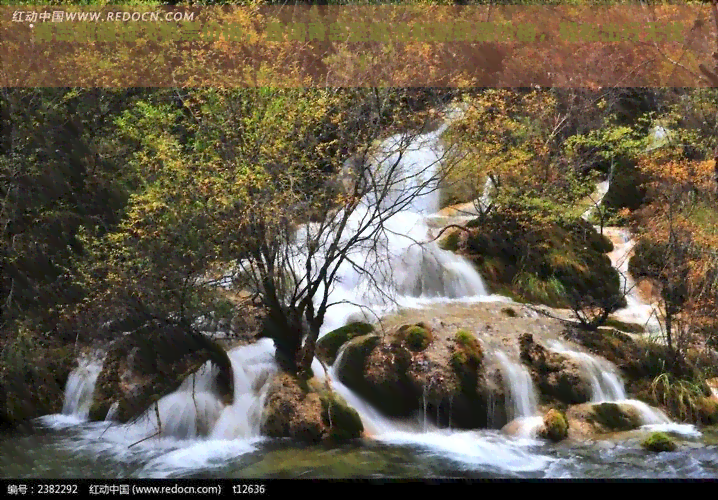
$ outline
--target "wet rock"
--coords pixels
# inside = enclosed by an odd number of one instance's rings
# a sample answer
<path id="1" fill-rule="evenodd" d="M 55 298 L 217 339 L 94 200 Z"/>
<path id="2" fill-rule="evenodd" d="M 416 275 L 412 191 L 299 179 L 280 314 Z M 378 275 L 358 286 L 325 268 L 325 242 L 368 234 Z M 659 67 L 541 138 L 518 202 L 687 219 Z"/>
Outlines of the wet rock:
<path id="1" fill-rule="evenodd" d="M 348 405 L 341 397 L 322 385 L 308 383 L 286 373 L 279 373 L 273 380 L 267 396 L 264 412 L 264 419 L 261 426 L 262 433 L 271 437 L 287 437 L 306 442 L 317 442 L 322 440 L 345 441 L 361 437 L 364 429 L 358 413 Z"/>
<path id="2" fill-rule="evenodd" d="M 638 410 L 632 405 L 619 403 L 606 402 L 602 403 L 575 405 L 569 408 L 567 415 L 571 421 L 575 420 L 589 424 L 593 428 L 588 432 L 602 433 L 633 430 L 639 428 L 642 424 L 641 416 Z"/>
<path id="3" fill-rule="evenodd" d="M 550 409 L 544 417 L 543 425 L 539 430 L 539 436 L 546 439 L 556 442 L 560 441 L 568 437 L 569 425 L 565 415 L 557 409 Z"/>
<path id="4" fill-rule="evenodd" d="M 203 335 L 190 329 L 166 323 L 152 322 L 116 341 L 107 352 L 101 373 L 98 377 L 90 413 L 91 420 L 104 420 L 111 406 L 116 403 L 118 408 L 113 418 L 123 424 L 139 416 L 155 401 L 177 389 L 185 379 L 207 362 L 214 364 L 219 370 L 215 392 L 229 404 L 233 395 L 233 377 L 231 363 L 224 349 Z"/>
<path id="5" fill-rule="evenodd" d="M 350 340 L 356 337 L 369 334 L 374 331 L 374 327 L 368 323 L 360 322 L 353 322 L 326 334 L 322 338 L 318 340 L 316 348 L 316 355 L 328 365 L 332 365 L 337 357 L 338 353 L 343 345 Z"/>
<path id="6" fill-rule="evenodd" d="M 668 452 L 675 451 L 677 448 L 675 441 L 666 434 L 661 432 L 654 432 L 640 444 L 643 448 L 654 452 Z"/>
<path id="7" fill-rule="evenodd" d="M 283 373 L 276 376 L 272 382 L 266 400 L 264 412 L 264 419 L 261 425 L 262 433 L 270 437 L 289 437 L 304 441 L 313 442 L 321 440 L 325 430 L 322 415 L 322 402 L 318 394 L 309 392 L 305 384 L 290 375 Z"/>
<path id="8" fill-rule="evenodd" d="M 355 338 L 347 344 L 342 364 L 338 369 L 339 379 L 386 415 L 403 418 L 410 417 L 419 412 L 424 412 L 440 426 L 467 428 L 485 427 L 489 418 L 490 385 L 483 371 L 483 353 L 480 345 L 471 333 L 463 332 L 450 339 L 443 338 L 439 341 L 431 335 L 431 331 L 426 324 L 419 323 L 414 325 L 404 325 L 382 338 L 372 335 Z"/>
<path id="9" fill-rule="evenodd" d="M 530 369 L 532 377 L 542 394 L 561 403 L 570 404 L 577 404 L 584 403 L 590 400 L 591 392 L 590 382 L 585 378 L 579 364 L 568 356 L 550 351 L 534 340 L 531 334 L 526 333 L 519 336 L 521 359 Z"/>

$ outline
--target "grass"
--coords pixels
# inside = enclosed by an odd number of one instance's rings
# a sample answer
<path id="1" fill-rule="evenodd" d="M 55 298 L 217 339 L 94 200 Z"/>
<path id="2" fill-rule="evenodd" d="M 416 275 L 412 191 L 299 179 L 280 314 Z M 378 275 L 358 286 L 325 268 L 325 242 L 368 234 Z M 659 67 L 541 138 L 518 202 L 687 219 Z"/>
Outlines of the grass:
<path id="1" fill-rule="evenodd" d="M 687 380 L 680 379 L 676 379 L 667 373 L 663 373 L 655 378 L 651 384 L 651 394 L 654 401 L 664 406 L 668 409 L 678 418 L 683 421 L 694 422 L 698 421 L 700 416 L 698 410 L 705 395 L 702 384 Z"/>
<path id="2" fill-rule="evenodd" d="M 565 299 L 566 295 L 566 291 L 562 283 L 557 278 L 552 277 L 547 280 L 542 279 L 533 274 L 524 272 L 517 275 L 514 281 L 514 287 L 524 298 L 533 302 L 538 302 L 553 307 L 565 307 L 566 303 Z"/>

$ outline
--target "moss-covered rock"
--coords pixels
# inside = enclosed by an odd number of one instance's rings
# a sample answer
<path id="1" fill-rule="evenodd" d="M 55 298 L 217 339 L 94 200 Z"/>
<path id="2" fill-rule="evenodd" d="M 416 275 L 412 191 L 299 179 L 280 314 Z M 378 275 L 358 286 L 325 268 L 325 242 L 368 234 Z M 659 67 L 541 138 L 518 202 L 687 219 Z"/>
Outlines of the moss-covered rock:
<path id="1" fill-rule="evenodd" d="M 491 394 L 483 368 L 483 354 L 480 343 L 469 332 L 461 332 L 451 341 L 442 343 L 436 338 L 430 342 L 426 342 L 432 333 L 426 324 L 405 325 L 382 338 L 372 334 L 351 340 L 346 346 L 338 374 L 341 381 L 386 415 L 402 418 L 411 417 L 426 408 L 426 414 L 439 425 L 466 428 L 486 427 L 489 416 L 489 401 Z"/>
<path id="2" fill-rule="evenodd" d="M 640 413 L 635 406 L 626 403 L 605 402 L 601 403 L 584 404 L 571 406 L 568 410 L 567 415 L 569 419 L 584 422 L 591 425 L 595 433 L 602 433 L 620 431 L 627 431 L 637 429 L 642 425 L 642 421 Z"/>
<path id="3" fill-rule="evenodd" d="M 215 391 L 229 404 L 233 396 L 233 378 L 231 362 L 223 348 L 198 332 L 170 324 L 153 322 L 116 341 L 107 352 L 102 370 L 97 380 L 93 402 L 90 411 L 90 418 L 94 420 L 104 420 L 111 406 L 117 402 L 117 411 L 114 418 L 121 423 L 127 422 L 141 415 L 155 400 L 176 390 L 186 378 L 207 362 L 213 363 L 219 370 Z"/>
<path id="4" fill-rule="evenodd" d="M 569 425 L 567 420 L 565 414 L 555 409 L 550 409 L 544 417 L 544 421 L 543 425 L 539 430 L 539 436 L 546 439 L 556 442 L 563 440 L 568 436 Z"/>
<path id="5" fill-rule="evenodd" d="M 361 391 L 365 386 L 364 373 L 368 358 L 374 349 L 381 341 L 381 337 L 375 334 L 369 334 L 357 337 L 348 342 L 341 363 L 337 368 L 338 377 L 342 383 L 353 389 Z"/>
<path id="6" fill-rule="evenodd" d="M 350 340 L 356 337 L 369 334 L 374 331 L 374 327 L 368 323 L 358 322 L 353 322 L 328 333 L 318 340 L 316 348 L 316 356 L 329 365 L 333 364 L 342 346 Z"/>
<path id="7" fill-rule="evenodd" d="M 322 415 L 324 423 L 328 430 L 326 435 L 328 439 L 341 442 L 361 437 L 364 431 L 364 427 L 360 417 L 357 411 L 349 406 L 337 393 L 325 391 L 321 394 L 322 410 Z"/>
<path id="8" fill-rule="evenodd" d="M 654 432 L 641 443 L 642 447 L 647 450 L 655 452 L 671 452 L 676 450 L 677 448 L 675 441 L 666 434 L 662 432 Z"/>
<path id="9" fill-rule="evenodd" d="M 521 360 L 529 367 L 532 377 L 542 394 L 550 400 L 556 401 L 566 404 L 578 404 L 588 402 L 591 396 L 591 386 L 577 362 L 569 357 L 562 354 L 550 351 L 534 340 L 532 335 L 527 333 L 519 337 Z"/>
<path id="10" fill-rule="evenodd" d="M 555 307 L 576 307 L 592 310 L 605 307 L 610 312 L 626 304 L 620 289 L 620 278 L 606 254 L 613 246 L 609 239 L 599 234 L 588 222 L 581 220 L 558 223 L 548 223 L 537 214 L 535 222 L 530 212 L 522 213 L 519 218 L 515 212 L 494 211 L 477 223 L 468 225 L 470 230 L 460 233 L 458 251 L 473 261 L 494 289 L 502 290 L 508 288 L 512 295 L 526 301 L 542 303 Z"/>
<path id="11" fill-rule="evenodd" d="M 359 414 L 338 395 L 325 386 L 299 379 L 295 376 L 285 373 L 278 373 L 272 381 L 265 404 L 264 417 L 261 427 L 263 434 L 273 437 L 287 437 L 306 442 L 317 442 L 322 440 L 345 441 L 361 437 L 364 430 Z"/>
<path id="12" fill-rule="evenodd" d="M 289 437 L 304 441 L 313 442 L 321 440 L 325 430 L 322 415 L 322 404 L 320 396 L 316 393 L 309 391 L 306 383 L 286 373 L 281 373 L 274 377 L 267 395 L 261 427 L 262 433 L 271 437 Z"/>

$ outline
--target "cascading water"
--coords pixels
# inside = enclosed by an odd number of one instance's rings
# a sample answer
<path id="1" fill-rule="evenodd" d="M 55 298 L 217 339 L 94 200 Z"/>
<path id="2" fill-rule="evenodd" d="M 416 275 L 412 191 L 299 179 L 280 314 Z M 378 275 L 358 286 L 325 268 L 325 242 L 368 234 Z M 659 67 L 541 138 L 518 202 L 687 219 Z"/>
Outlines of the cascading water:
<path id="1" fill-rule="evenodd" d="M 211 438 L 222 439 L 259 437 L 264 402 L 272 377 L 279 369 L 275 359 L 275 348 L 273 342 L 268 339 L 262 339 L 253 344 L 232 349 L 228 354 L 232 364 L 234 379 L 234 398 L 232 404 L 224 409 L 211 433 Z"/>
<path id="2" fill-rule="evenodd" d="M 582 215 L 582 218 L 587 221 L 588 221 L 596 210 L 601 204 L 603 199 L 607 193 L 610 187 L 610 180 L 606 180 L 597 183 L 595 192 L 590 198 L 591 205 L 589 207 Z"/>
<path id="3" fill-rule="evenodd" d="M 570 357 L 577 362 L 590 382 L 592 390 L 591 403 L 611 402 L 631 406 L 638 411 L 644 428 L 648 430 L 661 430 L 690 435 L 694 435 L 698 432 L 693 425 L 679 424 L 673 422 L 661 411 L 639 400 L 627 399 L 623 383 L 614 366 L 606 360 L 592 355 L 571 349 L 557 341 L 547 343 L 550 349 L 554 351 Z"/>
<path id="4" fill-rule="evenodd" d="M 347 260 L 339 267 L 328 301 L 333 304 L 322 328 L 322 334 L 344 325 L 349 318 L 368 309 L 379 315 L 384 314 L 398 306 L 415 307 L 432 300 L 486 298 L 487 294 L 483 281 L 470 262 L 455 253 L 441 249 L 434 240 L 427 218 L 439 210 L 438 170 L 445 155 L 439 139 L 449 124 L 445 124 L 436 131 L 421 135 L 405 145 L 401 136 L 391 137 L 382 144 L 374 156 L 371 182 L 376 184 L 376 189 L 368 193 L 348 218 L 347 224 L 339 237 L 315 224 L 307 224 L 299 228 L 293 263 L 301 276 L 306 268 L 308 241 L 328 249 L 338 240 L 342 243 L 357 240 L 348 251 Z M 320 269 L 324 252 L 318 251 L 312 269 Z"/>
<path id="5" fill-rule="evenodd" d="M 506 411 L 509 422 L 506 427 L 514 434 L 520 437 L 533 437 L 543 422 L 543 418 L 538 415 L 538 409 L 536 393 L 531 377 L 527 369 L 521 364 L 511 361 L 503 351 L 495 351 L 494 356 L 499 364 L 507 395 L 506 402 Z"/>
<path id="6" fill-rule="evenodd" d="M 101 357 L 96 354 L 81 357 L 78 361 L 78 367 L 71 372 L 68 378 L 65 390 L 65 398 L 63 406 L 62 414 L 84 420 L 88 417 L 92 403 L 92 399 L 97 379 L 102 369 L 103 361 Z"/>
<path id="7" fill-rule="evenodd" d="M 563 344 L 557 341 L 549 341 L 547 344 L 551 350 L 568 356 L 578 362 L 584 373 L 590 381 L 592 390 L 591 401 L 596 402 L 621 401 L 626 400 L 626 396 L 623 384 L 615 370 L 612 364 L 605 360 L 582 352 L 570 349 Z"/>
<path id="8" fill-rule="evenodd" d="M 627 306 L 613 313 L 619 320 L 630 323 L 642 324 L 649 334 L 662 339 L 659 335 L 661 331 L 657 308 L 653 305 L 648 303 L 641 297 L 635 282 L 631 279 L 628 268 L 630 259 L 635 242 L 627 229 L 616 227 L 603 227 L 595 226 L 596 230 L 600 231 L 612 241 L 614 248 L 609 254 L 612 265 L 618 272 L 621 283 L 621 289 L 626 298 Z M 583 220 L 589 220 L 591 216 L 601 204 L 610 187 L 614 172 L 613 165 L 608 179 L 597 183 L 595 191 L 591 198 L 591 205 L 582 215 Z"/>
<path id="9" fill-rule="evenodd" d="M 635 242 L 632 238 L 629 231 L 624 228 L 604 228 L 604 234 L 612 240 L 614 247 L 613 251 L 609 254 L 613 267 L 618 270 L 621 281 L 621 288 L 626 298 L 627 306 L 613 313 L 615 317 L 625 322 L 639 324 L 645 327 L 648 333 L 662 341 L 660 321 L 658 319 L 658 310 L 655 305 L 647 303 L 640 295 L 639 290 L 629 273 L 629 262 Z"/>

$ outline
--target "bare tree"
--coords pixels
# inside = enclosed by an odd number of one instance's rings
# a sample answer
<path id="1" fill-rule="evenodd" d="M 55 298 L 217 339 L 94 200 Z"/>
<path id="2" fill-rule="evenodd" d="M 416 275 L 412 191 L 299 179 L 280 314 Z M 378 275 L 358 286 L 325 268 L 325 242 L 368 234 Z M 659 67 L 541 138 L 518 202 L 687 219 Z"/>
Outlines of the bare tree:
<path id="1" fill-rule="evenodd" d="M 275 341 L 278 360 L 285 370 L 308 376 L 320 330 L 330 307 L 348 299 L 331 295 L 343 272 L 350 270 L 364 281 L 365 288 L 371 288 L 374 294 L 389 302 L 393 301 L 392 284 L 395 280 L 390 242 L 397 231 L 395 216 L 408 209 L 421 210 L 421 205 L 438 189 L 440 178 L 447 173 L 446 165 L 438 165 L 448 157 L 440 149 L 419 159 L 411 156 L 418 146 L 426 149 L 433 136 L 421 131 L 402 132 L 376 145 L 384 128 L 367 122 L 367 127 L 376 127 L 365 138 L 348 168 L 351 181 L 347 190 L 337 193 L 327 186 L 309 193 L 290 182 L 282 197 L 286 202 L 272 218 L 265 210 L 255 210 L 246 235 L 252 242 L 246 255 L 240 262 L 241 271 L 259 292 L 269 313 L 265 333 Z M 410 245 L 419 245 L 430 238 L 417 237 Z M 308 206 L 313 214 L 310 222 L 305 219 Z"/>

